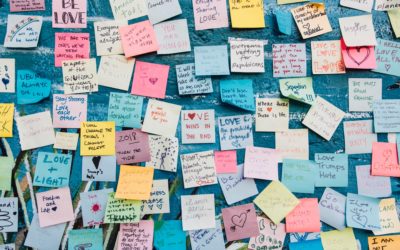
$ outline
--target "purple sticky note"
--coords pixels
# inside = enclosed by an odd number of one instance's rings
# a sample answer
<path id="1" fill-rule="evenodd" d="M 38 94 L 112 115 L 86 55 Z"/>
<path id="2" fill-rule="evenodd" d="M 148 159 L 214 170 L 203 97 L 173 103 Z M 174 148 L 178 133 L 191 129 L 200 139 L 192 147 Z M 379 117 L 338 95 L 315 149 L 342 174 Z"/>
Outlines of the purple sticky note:
<path id="1" fill-rule="evenodd" d="M 147 133 L 144 133 L 137 129 L 133 129 L 131 130 L 117 131 L 115 139 L 116 141 L 116 155 L 118 164 L 126 164 L 150 161 L 150 152 L 149 141 Z"/>

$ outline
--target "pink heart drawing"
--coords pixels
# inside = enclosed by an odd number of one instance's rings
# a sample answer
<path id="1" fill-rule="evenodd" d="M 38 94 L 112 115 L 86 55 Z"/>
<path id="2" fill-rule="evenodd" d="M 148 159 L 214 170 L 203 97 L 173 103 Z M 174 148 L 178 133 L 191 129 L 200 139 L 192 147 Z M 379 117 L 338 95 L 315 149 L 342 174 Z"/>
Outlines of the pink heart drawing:
<path id="1" fill-rule="evenodd" d="M 149 77 L 149 82 L 153 84 L 154 85 L 158 80 L 159 79 L 155 77 L 151 77 L 150 79 Z"/>
<path id="2" fill-rule="evenodd" d="M 244 212 L 239 215 L 241 216 L 236 215 L 232 216 L 231 220 L 234 225 L 243 228 L 245 223 L 247 219 L 247 214 Z"/>

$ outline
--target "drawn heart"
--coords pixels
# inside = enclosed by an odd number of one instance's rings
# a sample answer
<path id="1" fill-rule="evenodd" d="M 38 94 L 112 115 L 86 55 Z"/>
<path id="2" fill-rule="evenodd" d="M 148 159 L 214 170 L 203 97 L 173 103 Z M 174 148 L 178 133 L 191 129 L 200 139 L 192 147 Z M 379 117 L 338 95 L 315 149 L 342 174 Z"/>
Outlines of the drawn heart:
<path id="1" fill-rule="evenodd" d="M 268 112 L 271 112 L 272 111 L 272 107 L 268 107 L 266 108 Z"/>
<path id="2" fill-rule="evenodd" d="M 353 47 L 355 48 L 348 47 L 347 46 L 346 51 L 350 59 L 354 62 L 359 66 L 367 60 L 370 54 L 370 48 L 366 46 L 362 46 L 360 47 Z"/>
<path id="3" fill-rule="evenodd" d="M 239 227 L 243 228 L 245 223 L 247 219 L 247 213 L 244 212 L 239 215 L 241 216 L 236 215 L 232 216 L 231 221 L 235 226 L 239 226 Z"/>
<path id="4" fill-rule="evenodd" d="M 57 206 L 51 208 L 53 209 L 51 210 L 56 211 L 57 210 Z"/>
<path id="5" fill-rule="evenodd" d="M 2 78 L 2 81 L 4 85 L 10 84 L 9 83 L 9 79 L 7 78 Z"/>
<path id="6" fill-rule="evenodd" d="M 306 23 L 308 24 L 303 25 L 303 29 L 304 28 L 308 30 L 310 29 L 310 23 Z"/>
<path id="7" fill-rule="evenodd" d="M 188 113 L 188 116 L 192 121 L 195 117 L 196 113 Z"/>
<path id="8" fill-rule="evenodd" d="M 366 226 L 368 220 L 367 216 L 363 215 L 365 216 L 353 215 L 352 217 L 353 221 L 364 227 L 365 227 L 365 224 Z"/>
<path id="9" fill-rule="evenodd" d="M 390 71 L 388 70 L 392 67 L 391 66 L 390 64 L 385 64 L 385 67 L 386 71 Z"/>
<path id="10" fill-rule="evenodd" d="M 149 82 L 153 84 L 154 85 L 158 80 L 158 78 L 154 77 L 155 78 L 150 77 L 152 78 L 149 78 Z"/>
<path id="11" fill-rule="evenodd" d="M 112 51 L 112 47 L 107 48 L 108 51 L 111 52 Z"/>
<path id="12" fill-rule="evenodd" d="M 153 209 L 153 205 L 148 205 L 149 209 L 152 210 Z"/>
<path id="13" fill-rule="evenodd" d="M 161 203 L 157 204 L 156 205 L 158 209 L 162 209 L 163 204 Z"/>
<path id="14" fill-rule="evenodd" d="M 98 169 L 101 158 L 101 156 L 96 156 L 92 158 L 92 161 L 96 169 Z"/>

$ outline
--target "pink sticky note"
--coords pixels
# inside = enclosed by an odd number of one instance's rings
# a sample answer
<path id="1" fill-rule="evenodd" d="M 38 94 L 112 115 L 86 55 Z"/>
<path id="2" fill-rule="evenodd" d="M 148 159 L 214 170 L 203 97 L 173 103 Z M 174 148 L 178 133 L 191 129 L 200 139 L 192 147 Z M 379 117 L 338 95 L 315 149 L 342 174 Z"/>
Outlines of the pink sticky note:
<path id="1" fill-rule="evenodd" d="M 236 151 L 234 150 L 230 150 L 226 151 L 215 151 L 214 153 L 214 157 L 216 169 L 217 174 L 234 173 L 238 172 L 237 171 L 237 158 Z"/>
<path id="2" fill-rule="evenodd" d="M 87 24 L 87 0 L 62 0 L 64 1 L 56 0 L 52 0 L 52 28 L 86 28 Z"/>
<path id="3" fill-rule="evenodd" d="M 10 12 L 17 12 L 34 11 L 45 10 L 45 1 L 43 0 L 10 0 Z"/>
<path id="4" fill-rule="evenodd" d="M 137 223 L 132 223 L 120 224 L 120 229 L 118 235 L 118 249 L 141 249 L 143 250 L 148 249 L 152 249 L 153 240 L 154 224 L 153 220 L 142 220 Z"/>
<path id="5" fill-rule="evenodd" d="M 167 82 L 168 81 L 169 67 L 168 65 L 157 64 L 138 61 L 136 63 L 133 81 L 131 94 L 150 97 L 156 98 L 160 98 L 164 99 L 165 97 Z"/>
<path id="6" fill-rule="evenodd" d="M 73 95 L 53 94 L 53 128 L 80 128 L 82 122 L 87 120 L 87 95 Z"/>
<path id="7" fill-rule="evenodd" d="M 320 214 L 318 204 L 318 198 L 303 198 L 305 199 L 300 199 L 300 203 L 287 215 L 286 220 L 286 232 L 320 232 Z"/>
<path id="8" fill-rule="evenodd" d="M 223 221 L 228 242 L 231 241 L 243 239 L 251 237 L 257 236 L 260 234 L 258 225 L 257 220 L 254 204 L 252 203 L 242 205 L 230 207 L 222 209 L 222 213 Z"/>
<path id="9" fill-rule="evenodd" d="M 380 176 L 389 176 L 400 177 L 400 166 L 398 163 L 398 159 L 396 145 L 395 143 L 375 142 L 374 141 L 372 149 L 372 160 L 371 175 Z"/>
<path id="10" fill-rule="evenodd" d="M 49 191 L 37 193 L 36 195 L 37 207 L 38 211 L 39 223 L 40 227 L 45 227 L 62 223 L 74 220 L 74 216 L 70 190 L 68 186 L 63 188 L 55 189 Z"/>
<path id="11" fill-rule="evenodd" d="M 62 61 L 67 60 L 89 59 L 90 46 L 89 33 L 55 33 L 55 49 L 54 53 L 55 57 L 55 67 L 62 67 Z"/>
<path id="12" fill-rule="evenodd" d="M 150 151 L 148 135 L 147 133 L 142 132 L 138 129 L 132 129 L 130 130 L 116 131 L 115 141 L 116 145 L 116 156 L 118 164 L 126 164 L 150 161 L 151 157 L 150 156 Z"/>
<path id="13" fill-rule="evenodd" d="M 202 1 L 192 0 L 193 6 L 195 25 L 195 29 L 200 30 L 220 28 L 229 26 L 228 19 L 226 2 L 225 0 L 207 1 Z"/>
<path id="14" fill-rule="evenodd" d="M 377 67 L 376 64 L 376 60 L 375 55 L 374 46 L 349 47 L 346 46 L 342 38 L 341 40 L 341 44 L 342 54 L 345 65 L 346 68 L 359 69 L 374 69 Z"/>
<path id="15" fill-rule="evenodd" d="M 129 25 L 120 27 L 119 31 L 120 31 L 121 40 L 124 52 L 126 57 L 132 57 L 138 55 L 144 54 L 157 51 L 159 47 L 156 38 L 155 32 L 149 20 L 144 21 Z"/>
<path id="16" fill-rule="evenodd" d="M 248 146 L 246 149 L 244 167 L 244 177 L 249 178 L 261 179 L 268 180 L 278 180 L 278 163 L 281 158 L 279 153 L 274 149 L 258 147 Z"/>

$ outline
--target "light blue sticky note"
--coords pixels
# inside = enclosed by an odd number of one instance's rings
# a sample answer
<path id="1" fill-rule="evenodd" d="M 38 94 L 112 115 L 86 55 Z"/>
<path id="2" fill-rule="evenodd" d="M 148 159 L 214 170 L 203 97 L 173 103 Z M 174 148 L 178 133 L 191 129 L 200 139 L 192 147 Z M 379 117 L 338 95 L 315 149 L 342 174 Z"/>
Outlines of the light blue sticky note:
<path id="1" fill-rule="evenodd" d="M 109 156 L 82 156 L 82 181 L 110 181 L 114 182 L 116 179 L 116 158 L 114 154 Z"/>
<path id="2" fill-rule="evenodd" d="M 37 160 L 34 180 L 33 184 L 34 186 L 53 187 L 61 187 L 68 186 L 69 182 L 70 172 L 72 160 L 72 156 L 67 154 L 61 154 L 45 152 L 39 152 Z"/>
<path id="3" fill-rule="evenodd" d="M 108 113 L 108 121 L 115 121 L 115 125 L 121 127 L 137 128 L 141 128 L 141 118 L 143 103 L 143 97 L 139 96 L 132 95 L 128 93 L 123 93 L 111 92 L 110 95 Z"/>
<path id="4" fill-rule="evenodd" d="M 315 155 L 315 161 L 318 166 L 318 168 L 315 187 L 348 187 L 348 154 L 336 154 L 324 153 L 320 153 Z"/>
<path id="5" fill-rule="evenodd" d="M 386 99 L 384 100 L 377 100 L 373 102 L 374 127 L 374 133 L 385 133 L 400 132 L 400 99 Z"/>
<path id="6" fill-rule="evenodd" d="M 303 249 L 312 250 L 323 250 L 322 242 L 321 239 L 314 239 L 316 240 L 300 241 L 302 242 L 289 243 L 289 249 L 292 250 L 305 250 Z"/>
<path id="7" fill-rule="evenodd" d="M 293 19 L 292 14 L 288 11 L 275 10 L 275 14 L 278 26 L 279 31 L 282 33 L 287 35 L 291 35 L 292 29 Z"/>
<path id="8" fill-rule="evenodd" d="M 44 227 L 40 227 L 38 218 L 37 214 L 34 214 L 31 224 L 29 228 L 28 234 L 23 245 L 42 250 L 50 250 L 59 249 L 59 248 L 66 224 L 66 223 L 59 224 L 51 226 Z"/>
<path id="9" fill-rule="evenodd" d="M 317 164 L 315 162 L 307 160 L 287 159 L 283 159 L 282 179 L 282 183 L 286 185 L 290 191 L 298 193 L 310 193 L 310 194 L 314 193 L 315 182 L 315 178 L 318 168 Z"/>
<path id="10" fill-rule="evenodd" d="M 98 250 L 103 249 L 103 232 L 101 228 L 97 228 L 99 229 L 88 229 L 70 230 L 68 233 L 68 249 L 75 250 L 85 249 L 89 249 Z"/>
<path id="11" fill-rule="evenodd" d="M 400 43 L 393 41 L 381 39 L 377 39 L 377 45 L 375 48 L 376 59 L 377 67 L 371 71 L 397 76 L 400 76 Z"/>
<path id="12" fill-rule="evenodd" d="M 154 247 L 158 250 L 186 250 L 186 235 L 182 228 L 182 220 L 168 220 L 164 221 L 154 221 Z"/>
<path id="13" fill-rule="evenodd" d="M 82 211 L 83 225 L 84 227 L 89 226 L 94 226 L 102 224 L 104 219 L 105 211 L 108 199 L 108 194 L 114 191 L 111 187 L 108 189 L 104 189 L 86 192 L 81 192 L 80 197 L 82 204 Z"/>
<path id="14" fill-rule="evenodd" d="M 230 75 L 229 66 L 228 53 L 228 49 L 227 45 L 219 45 L 217 46 L 200 46 L 194 47 L 195 64 L 195 68 L 196 76 L 222 75 Z"/>
<path id="15" fill-rule="evenodd" d="M 357 228 L 367 230 L 376 230 L 381 228 L 380 221 L 380 206 L 379 208 L 380 199 L 369 197 L 351 193 L 347 193 L 346 210 L 346 222 L 348 227 Z"/>
<path id="16" fill-rule="evenodd" d="M 252 80 L 248 79 L 242 80 L 226 80 L 220 81 L 220 89 L 222 102 L 224 102 L 238 107 L 250 111 L 255 111 L 255 101 L 253 89 Z"/>
<path id="17" fill-rule="evenodd" d="M 216 250 L 221 249 L 225 249 L 225 245 L 222 228 L 221 224 L 221 220 L 216 220 L 216 227 L 214 228 L 198 230 L 189 231 L 189 233 L 192 249 L 199 250 L 205 250 L 214 249 Z"/>
<path id="18" fill-rule="evenodd" d="M 17 104 L 29 104 L 36 103 L 48 97 L 49 97 L 51 88 L 51 81 L 48 79 L 41 78 L 38 74 L 30 70 L 17 70 Z"/>

